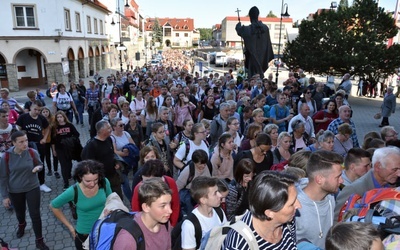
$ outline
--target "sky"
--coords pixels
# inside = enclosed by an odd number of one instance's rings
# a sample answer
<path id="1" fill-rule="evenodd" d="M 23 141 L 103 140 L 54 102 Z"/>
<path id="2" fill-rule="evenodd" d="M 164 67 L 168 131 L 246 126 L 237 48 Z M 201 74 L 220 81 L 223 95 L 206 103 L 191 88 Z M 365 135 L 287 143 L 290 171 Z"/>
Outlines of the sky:
<path id="1" fill-rule="evenodd" d="M 282 5 L 282 1 L 248 0 L 201 0 L 197 1 L 191 0 L 135 0 L 139 7 L 139 12 L 144 16 L 166 18 L 164 17 L 179 18 L 193 18 L 194 22 L 195 28 L 212 28 L 213 25 L 218 24 L 227 16 L 237 16 L 236 9 L 241 10 L 240 15 L 243 16 L 247 15 L 251 7 L 256 6 L 260 9 L 260 16 L 266 16 L 271 11 L 279 17 Z M 315 13 L 317 9 L 330 7 L 332 0 L 284 0 L 288 5 L 288 12 L 293 21 L 304 19 L 311 13 Z M 392 11 L 395 9 L 397 0 L 379 0 L 379 6 Z M 335 0 L 338 4 L 341 0 Z M 347 1 L 351 4 L 351 0 Z"/>

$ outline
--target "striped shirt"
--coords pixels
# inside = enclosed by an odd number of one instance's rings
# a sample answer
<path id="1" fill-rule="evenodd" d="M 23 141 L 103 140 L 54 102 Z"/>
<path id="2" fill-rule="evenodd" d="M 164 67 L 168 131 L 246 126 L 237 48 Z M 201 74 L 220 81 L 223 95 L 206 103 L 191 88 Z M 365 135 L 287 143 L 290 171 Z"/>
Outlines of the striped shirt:
<path id="1" fill-rule="evenodd" d="M 268 242 L 261 237 L 255 230 L 252 223 L 252 214 L 248 210 L 242 219 L 250 228 L 253 232 L 258 244 L 260 250 L 297 250 L 296 241 L 296 233 L 295 220 L 283 225 L 282 239 L 278 243 L 274 244 Z M 227 235 L 221 249 L 226 250 L 249 250 L 250 248 L 245 239 L 239 233 L 234 230 L 230 230 Z"/>

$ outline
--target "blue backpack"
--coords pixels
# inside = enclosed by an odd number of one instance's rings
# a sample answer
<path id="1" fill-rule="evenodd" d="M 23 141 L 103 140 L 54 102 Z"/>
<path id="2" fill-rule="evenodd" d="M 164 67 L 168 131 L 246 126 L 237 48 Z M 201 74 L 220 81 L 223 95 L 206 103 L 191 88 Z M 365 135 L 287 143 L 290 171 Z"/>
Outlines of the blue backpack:
<path id="1" fill-rule="evenodd" d="M 131 212 L 129 213 L 122 210 L 115 210 L 103 219 L 100 219 L 96 221 L 89 236 L 90 250 L 107 250 L 112 249 L 116 238 L 120 230 L 123 229 L 127 231 L 132 235 L 136 242 L 137 246 L 137 250 L 145 250 L 145 241 L 143 233 L 136 221 L 134 219 L 135 212 Z"/>

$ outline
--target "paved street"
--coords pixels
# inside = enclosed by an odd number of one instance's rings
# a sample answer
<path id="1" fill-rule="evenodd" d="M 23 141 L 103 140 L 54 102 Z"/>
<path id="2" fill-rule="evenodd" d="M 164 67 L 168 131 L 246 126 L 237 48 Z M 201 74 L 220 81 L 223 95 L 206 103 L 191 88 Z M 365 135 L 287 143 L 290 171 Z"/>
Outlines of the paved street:
<path id="1" fill-rule="evenodd" d="M 49 193 L 42 193 L 41 208 L 43 227 L 43 233 L 46 243 L 50 249 L 74 249 L 74 243 L 68 230 L 59 222 L 55 218 L 49 208 L 50 201 L 62 192 L 63 184 L 61 179 L 57 179 L 53 176 L 46 176 L 46 184 L 54 190 Z M 370 131 L 379 131 L 378 125 L 381 122 L 372 118 L 377 111 L 378 113 L 382 98 L 350 97 L 350 103 L 354 111 L 353 118 L 357 128 L 357 132 L 360 144 L 362 144 L 362 138 L 364 134 Z M 17 221 L 14 212 L 5 210 L 1 205 L 0 210 L 0 237 L 9 243 L 10 247 L 21 249 L 35 249 L 35 239 L 31 223 L 27 214 L 27 226 L 25 230 L 25 235 L 20 239 L 16 239 Z M 87 124 L 87 116 L 85 113 L 85 127 L 76 126 L 81 135 L 81 141 L 83 146 L 89 138 L 89 134 Z M 400 107 L 398 107 L 396 113 L 390 119 L 390 123 L 395 126 L 396 130 L 400 132 Z M 26 101 L 26 89 L 17 93 L 11 93 L 11 96 L 16 97 L 21 102 Z M 70 219 L 71 218 L 68 205 L 64 205 L 64 211 Z M 101 71 L 99 75 L 106 76 L 111 71 Z M 287 73 L 281 73 L 280 78 L 284 79 Z M 47 105 L 51 105 L 50 99 L 46 98 Z M 355 93 L 357 86 L 353 84 L 353 93 Z M 86 79 L 86 87 L 88 84 L 88 79 Z"/>

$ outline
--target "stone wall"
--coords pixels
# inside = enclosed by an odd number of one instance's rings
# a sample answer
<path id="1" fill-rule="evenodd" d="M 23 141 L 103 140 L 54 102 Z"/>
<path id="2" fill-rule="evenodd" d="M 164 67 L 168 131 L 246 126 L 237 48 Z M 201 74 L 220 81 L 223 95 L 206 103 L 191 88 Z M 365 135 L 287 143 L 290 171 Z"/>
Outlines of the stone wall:
<path id="1" fill-rule="evenodd" d="M 19 91 L 19 86 L 18 82 L 17 69 L 15 64 L 6 64 L 7 73 L 8 83 L 8 87 L 10 91 Z"/>
<path id="2" fill-rule="evenodd" d="M 64 83 L 68 83 L 68 75 L 64 75 L 63 72 L 62 64 L 60 63 L 46 63 L 45 66 L 48 83 L 49 86 L 52 82 Z"/>

